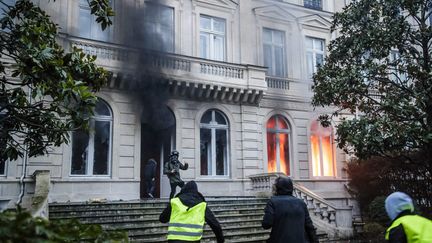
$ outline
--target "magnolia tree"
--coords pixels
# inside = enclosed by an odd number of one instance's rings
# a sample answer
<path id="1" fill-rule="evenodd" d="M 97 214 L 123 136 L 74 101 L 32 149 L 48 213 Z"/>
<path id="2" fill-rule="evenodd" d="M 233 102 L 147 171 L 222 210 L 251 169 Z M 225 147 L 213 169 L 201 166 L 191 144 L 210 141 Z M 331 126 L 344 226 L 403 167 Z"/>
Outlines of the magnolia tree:
<path id="1" fill-rule="evenodd" d="M 330 106 L 336 108 L 332 115 L 324 115 L 319 118 L 325 126 L 334 116 L 340 116 L 341 121 L 336 126 L 338 146 L 362 159 L 366 159 L 375 156 L 404 158 L 404 163 L 411 163 L 423 168 L 415 178 L 426 181 L 425 188 L 431 188 L 432 174 L 432 56 L 431 48 L 432 38 L 431 17 L 432 0 L 357 0 L 345 7 L 342 12 L 335 14 L 332 29 L 338 37 L 329 44 L 329 56 L 314 77 L 314 96 L 312 102 L 314 106 Z M 347 113 L 353 114 L 346 119 L 340 115 Z M 419 153 L 427 156 L 413 156 Z"/>
<path id="2" fill-rule="evenodd" d="M 49 146 L 57 146 L 68 141 L 68 132 L 72 130 L 86 125 L 97 99 L 94 92 L 99 90 L 107 80 L 107 71 L 95 65 L 95 57 L 86 55 L 78 49 L 72 49 L 71 53 L 66 53 L 56 41 L 57 33 L 57 26 L 43 10 L 29 0 L 8 1 L 0 0 L 0 7 L 2 13 L 0 21 L 0 145 L 0 163 L 4 163 L 6 159 L 14 160 L 23 155 L 26 150 L 29 156 L 35 156 L 45 154 Z M 88 0 L 92 14 L 97 16 L 96 20 L 104 30 L 111 23 L 110 16 L 114 16 L 107 0 Z"/>

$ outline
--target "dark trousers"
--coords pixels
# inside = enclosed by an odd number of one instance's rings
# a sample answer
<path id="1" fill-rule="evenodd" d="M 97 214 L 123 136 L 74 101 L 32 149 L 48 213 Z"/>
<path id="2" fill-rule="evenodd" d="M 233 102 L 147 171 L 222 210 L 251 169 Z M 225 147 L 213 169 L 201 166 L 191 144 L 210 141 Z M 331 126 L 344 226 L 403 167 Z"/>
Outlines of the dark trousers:
<path id="1" fill-rule="evenodd" d="M 154 194 L 155 185 L 155 181 L 153 180 L 146 180 L 146 187 L 147 191 L 146 191 L 148 196 L 154 197 L 154 196 L 153 192 Z"/>
<path id="2" fill-rule="evenodd" d="M 181 189 L 185 184 L 182 180 L 181 182 L 178 182 L 170 183 L 171 188 L 170 199 L 173 198 L 176 192 L 176 188 L 178 185 Z"/>

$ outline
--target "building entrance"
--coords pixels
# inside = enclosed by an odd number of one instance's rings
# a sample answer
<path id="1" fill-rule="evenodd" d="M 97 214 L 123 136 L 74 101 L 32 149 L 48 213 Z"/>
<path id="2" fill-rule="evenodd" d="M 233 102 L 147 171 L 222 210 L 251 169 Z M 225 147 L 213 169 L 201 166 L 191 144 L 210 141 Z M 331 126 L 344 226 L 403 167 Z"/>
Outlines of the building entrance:
<path id="1" fill-rule="evenodd" d="M 141 198 L 146 198 L 150 197 L 148 194 L 148 186 L 149 178 L 145 178 L 152 173 L 145 172 L 150 166 L 146 166 L 149 160 L 153 158 L 156 162 L 155 184 L 153 196 L 156 198 L 165 197 L 169 197 L 169 182 L 167 176 L 163 174 L 163 166 L 169 159 L 170 152 L 175 149 L 175 117 L 171 110 L 167 107 L 161 107 L 158 111 L 154 110 L 153 114 L 142 115 L 141 122 L 141 171 L 140 194 Z"/>

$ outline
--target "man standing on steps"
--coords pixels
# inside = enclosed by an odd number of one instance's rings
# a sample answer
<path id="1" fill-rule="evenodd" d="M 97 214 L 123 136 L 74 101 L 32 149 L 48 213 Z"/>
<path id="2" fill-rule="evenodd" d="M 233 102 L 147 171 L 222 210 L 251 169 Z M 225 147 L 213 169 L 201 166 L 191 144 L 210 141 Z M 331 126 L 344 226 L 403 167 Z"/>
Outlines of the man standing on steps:
<path id="1" fill-rule="evenodd" d="M 269 243 L 304 243 L 308 242 L 313 243 L 317 243 L 318 241 L 315 230 L 306 205 L 302 200 L 297 198 L 292 195 L 293 191 L 293 182 L 289 177 L 281 176 L 275 180 L 274 189 L 274 195 L 268 202 L 265 208 L 265 214 L 263 218 L 262 225 L 264 229 L 271 229 L 270 238 L 266 241 Z"/>
<path id="2" fill-rule="evenodd" d="M 221 226 L 208 206 L 203 195 L 198 190 L 197 185 L 194 181 L 190 181 L 184 186 L 176 197 L 170 200 L 170 202 L 160 215 L 160 222 L 165 223 L 169 222 L 168 229 L 168 242 L 174 243 L 187 242 L 187 243 L 194 242 L 200 242 L 203 235 L 204 223 L 205 222 L 209 225 L 215 234 L 218 243 L 224 243 L 224 238 Z"/>
<path id="3" fill-rule="evenodd" d="M 166 174 L 167 175 L 170 182 L 171 191 L 170 195 L 170 199 L 174 197 L 176 190 L 177 185 L 181 188 L 185 185 L 184 181 L 180 178 L 180 172 L 179 174 L 180 169 L 185 170 L 188 168 L 188 163 L 183 164 L 178 160 L 179 154 L 179 152 L 174 150 L 175 151 L 172 151 L 169 159 L 170 161 L 164 164 L 164 174 Z"/>

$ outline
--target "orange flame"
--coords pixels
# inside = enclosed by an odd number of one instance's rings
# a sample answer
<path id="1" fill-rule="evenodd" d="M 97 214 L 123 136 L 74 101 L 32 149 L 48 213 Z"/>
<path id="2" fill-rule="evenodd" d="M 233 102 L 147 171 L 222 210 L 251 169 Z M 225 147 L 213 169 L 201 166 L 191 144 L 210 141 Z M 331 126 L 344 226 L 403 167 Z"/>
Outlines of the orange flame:
<path id="1" fill-rule="evenodd" d="M 267 133 L 267 141 L 268 159 L 268 172 L 275 172 L 277 171 L 276 160 L 276 140 L 275 142 L 276 137 L 274 133 Z"/>
<path id="2" fill-rule="evenodd" d="M 332 157 L 333 150 L 332 152 L 331 137 L 329 136 L 322 138 L 322 146 L 323 174 L 325 176 L 332 176 L 334 175 L 333 162 L 333 155 Z"/>
<path id="3" fill-rule="evenodd" d="M 288 134 L 284 133 L 275 133 L 267 132 L 267 141 L 268 163 L 268 172 L 277 172 L 277 156 L 279 156 L 280 168 L 280 172 L 282 172 L 288 175 L 290 174 L 289 159 L 289 153 Z M 273 116 L 267 123 L 267 128 L 276 128 L 276 120 Z M 287 128 L 287 125 L 285 125 L 280 121 L 278 127 Z M 277 149 L 279 149 L 279 155 L 277 153 Z M 277 148 L 277 143 L 278 141 L 279 148 Z"/>
<path id="4" fill-rule="evenodd" d="M 334 176 L 333 150 L 331 140 L 331 136 L 324 136 L 312 135 L 310 139 L 311 139 L 312 164 L 313 168 L 313 176 Z"/>
<path id="5" fill-rule="evenodd" d="M 279 134 L 279 142 L 280 160 L 281 172 L 285 173 L 286 175 L 290 175 L 289 161 L 288 156 L 289 155 L 288 150 L 288 135 L 286 134 Z"/>

